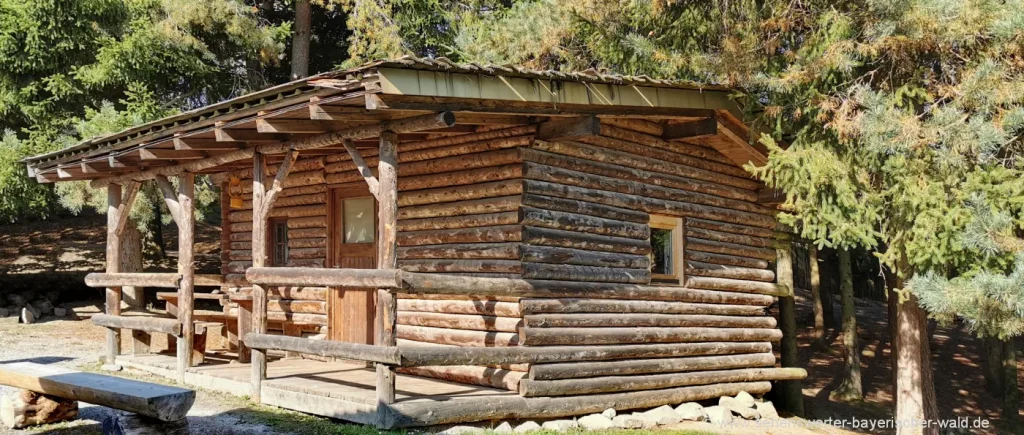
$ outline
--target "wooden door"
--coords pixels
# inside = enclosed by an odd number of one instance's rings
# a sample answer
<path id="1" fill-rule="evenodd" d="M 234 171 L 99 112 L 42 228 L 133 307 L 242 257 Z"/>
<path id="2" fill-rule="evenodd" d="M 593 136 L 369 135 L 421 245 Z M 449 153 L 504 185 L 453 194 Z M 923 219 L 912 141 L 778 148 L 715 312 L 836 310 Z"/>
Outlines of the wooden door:
<path id="1" fill-rule="evenodd" d="M 377 245 L 377 210 L 376 203 L 365 184 L 333 189 L 329 237 L 332 267 L 368 269 L 376 267 Z M 329 291 L 329 321 L 328 338 L 332 340 L 356 343 L 373 344 L 376 289 L 336 288 Z"/>

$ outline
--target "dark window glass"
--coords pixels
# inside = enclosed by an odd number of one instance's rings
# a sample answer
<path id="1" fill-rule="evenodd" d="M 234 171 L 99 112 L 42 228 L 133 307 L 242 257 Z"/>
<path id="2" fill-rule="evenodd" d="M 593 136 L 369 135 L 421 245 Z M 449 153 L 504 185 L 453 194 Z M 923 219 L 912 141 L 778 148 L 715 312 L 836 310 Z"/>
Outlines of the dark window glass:
<path id="1" fill-rule="evenodd" d="M 286 266 L 288 262 L 289 251 L 288 244 L 288 226 L 286 220 L 277 220 L 271 222 L 271 232 L 272 254 L 271 256 L 272 266 Z"/>
<path id="2" fill-rule="evenodd" d="M 653 228 L 651 230 L 651 242 L 653 254 L 652 273 L 664 275 L 673 275 L 672 230 Z"/>

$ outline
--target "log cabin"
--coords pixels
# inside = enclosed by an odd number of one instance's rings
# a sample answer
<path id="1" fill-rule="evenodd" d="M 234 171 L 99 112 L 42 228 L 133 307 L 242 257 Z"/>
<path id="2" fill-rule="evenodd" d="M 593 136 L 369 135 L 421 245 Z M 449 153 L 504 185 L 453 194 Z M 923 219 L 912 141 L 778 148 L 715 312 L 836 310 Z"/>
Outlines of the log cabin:
<path id="1" fill-rule="evenodd" d="M 568 73 L 407 57 L 314 76 L 89 140 L 66 149 L 26 159 L 28 175 L 43 183 L 82 181 L 107 190 L 108 204 L 107 270 L 88 275 L 87 285 L 106 289 L 107 312 L 93 321 L 109 329 L 105 361 L 155 371 L 189 384 L 225 388 L 266 404 L 388 428 L 515 418 L 540 418 L 649 407 L 780 388 L 797 403 L 805 374 L 784 342 L 795 345 L 790 237 L 777 226 L 774 194 L 743 168 L 766 162 L 766 150 L 754 141 L 726 87 L 588 72 Z M 155 182 L 179 231 L 180 253 L 177 273 L 125 273 L 119 270 L 120 236 L 141 183 Z M 196 182 L 219 190 L 222 212 L 221 275 L 196 275 L 192 257 Z M 167 317 L 120 316 L 122 286 L 166 287 Z M 163 354 L 149 348 L 151 334 L 169 334 L 174 347 Z M 207 335 L 224 335 L 226 348 L 215 354 L 206 348 Z M 195 299 L 219 299 L 222 311 L 195 310 Z M 134 349 L 121 351 L 121 330 L 131 331 Z M 781 322 L 766 312 L 778 302 Z M 772 350 L 782 340 L 781 365 Z"/>

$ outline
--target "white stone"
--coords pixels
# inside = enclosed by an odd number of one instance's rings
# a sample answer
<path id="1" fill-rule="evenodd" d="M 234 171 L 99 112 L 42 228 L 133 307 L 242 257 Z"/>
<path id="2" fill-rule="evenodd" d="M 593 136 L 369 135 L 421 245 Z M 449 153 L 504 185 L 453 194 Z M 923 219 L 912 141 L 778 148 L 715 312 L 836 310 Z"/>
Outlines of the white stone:
<path id="1" fill-rule="evenodd" d="M 682 420 L 681 416 L 669 405 L 663 405 L 663 406 L 644 412 L 643 415 L 653 420 L 657 425 L 666 425 L 678 423 Z"/>
<path id="2" fill-rule="evenodd" d="M 710 422 L 714 424 L 723 425 L 730 424 L 733 420 L 732 411 L 722 406 L 705 407 L 704 410 Z"/>
<path id="3" fill-rule="evenodd" d="M 766 419 L 778 419 L 779 416 L 775 407 L 771 402 L 765 401 L 767 402 L 761 402 L 755 403 L 756 408 L 761 418 Z"/>
<path id="4" fill-rule="evenodd" d="M 553 420 L 551 421 L 544 422 L 541 426 L 542 429 L 556 431 L 561 432 L 570 430 L 580 427 L 576 420 Z"/>
<path id="5" fill-rule="evenodd" d="M 539 430 L 541 429 L 541 425 L 533 421 L 528 421 L 516 426 L 513 430 L 513 432 L 518 433 L 522 433 Z"/>
<path id="6" fill-rule="evenodd" d="M 578 419 L 579 426 L 588 430 L 600 430 L 609 429 L 614 427 L 612 420 L 601 414 L 591 414 Z"/>
<path id="7" fill-rule="evenodd" d="M 756 402 L 753 396 L 748 393 L 744 391 L 742 391 L 735 396 L 735 400 L 741 404 L 747 407 L 752 408 L 754 407 Z"/>
<path id="8" fill-rule="evenodd" d="M 506 421 L 507 422 L 503 422 L 492 430 L 495 432 L 498 433 L 511 433 L 513 432 L 513 428 L 510 423 Z"/>
<path id="9" fill-rule="evenodd" d="M 732 408 L 754 408 L 754 402 L 747 403 L 734 397 L 724 396 L 719 399 L 718 405 L 720 406 Z"/>
<path id="10" fill-rule="evenodd" d="M 631 429 L 636 429 L 643 428 L 645 424 L 644 419 L 631 414 L 623 414 L 615 416 L 612 420 L 616 428 Z"/>
<path id="11" fill-rule="evenodd" d="M 617 414 L 616 410 L 614 408 L 610 408 L 605 410 L 600 414 L 609 419 L 614 419 Z"/>
<path id="12" fill-rule="evenodd" d="M 675 408 L 675 412 L 684 420 L 691 421 L 705 421 L 707 418 L 704 413 L 703 406 L 695 402 L 688 402 L 680 405 Z"/>
<path id="13" fill-rule="evenodd" d="M 453 426 L 453 427 L 437 433 L 437 435 L 456 435 L 471 434 L 480 433 L 484 432 L 484 429 L 478 427 L 470 426 Z"/>
<path id="14" fill-rule="evenodd" d="M 121 365 L 117 364 L 102 364 L 101 366 L 101 370 L 106 371 L 111 371 L 113 372 L 120 371 L 124 368 Z"/>
<path id="15" fill-rule="evenodd" d="M 727 408 L 735 414 L 747 420 L 756 420 L 760 418 L 760 415 L 756 409 L 737 406 L 728 406 L 724 408 Z"/>

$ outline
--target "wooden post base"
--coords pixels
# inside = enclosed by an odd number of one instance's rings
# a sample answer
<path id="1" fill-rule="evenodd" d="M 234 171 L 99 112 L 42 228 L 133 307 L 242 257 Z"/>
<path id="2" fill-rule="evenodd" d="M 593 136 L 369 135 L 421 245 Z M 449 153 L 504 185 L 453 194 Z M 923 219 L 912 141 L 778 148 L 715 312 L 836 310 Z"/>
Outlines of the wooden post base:
<path id="1" fill-rule="evenodd" d="M 175 421 L 167 422 L 134 414 L 126 414 L 110 417 L 103 421 L 103 435 L 153 435 L 157 434 L 166 435 L 188 435 L 190 432 L 187 418 Z"/>
<path id="2" fill-rule="evenodd" d="M 27 390 L 22 391 L 0 398 L 0 420 L 9 428 L 18 429 L 30 426 L 53 423 L 73 419 L 78 416 L 79 407 L 77 401 L 52 396 L 44 395 Z"/>

